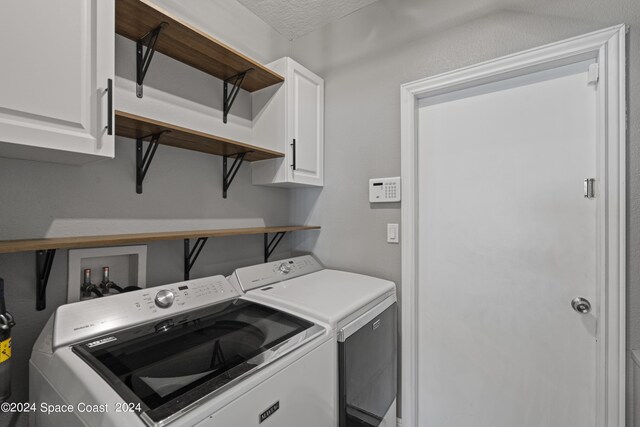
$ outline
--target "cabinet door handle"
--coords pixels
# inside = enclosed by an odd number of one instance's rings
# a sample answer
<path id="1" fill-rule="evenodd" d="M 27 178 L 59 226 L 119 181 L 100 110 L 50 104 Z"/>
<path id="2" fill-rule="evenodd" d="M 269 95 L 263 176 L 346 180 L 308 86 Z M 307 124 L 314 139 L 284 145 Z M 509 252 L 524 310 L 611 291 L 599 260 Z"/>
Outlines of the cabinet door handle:
<path id="1" fill-rule="evenodd" d="M 293 156 L 292 164 L 292 168 L 295 172 L 296 168 L 296 140 L 294 137 L 293 142 L 291 145 L 292 147 L 292 158 Z"/>
<path id="2" fill-rule="evenodd" d="M 106 90 L 108 98 L 107 99 L 107 111 L 108 115 L 107 120 L 107 125 L 106 127 L 108 136 L 113 134 L 113 83 L 112 79 L 108 79 L 107 89 Z"/>

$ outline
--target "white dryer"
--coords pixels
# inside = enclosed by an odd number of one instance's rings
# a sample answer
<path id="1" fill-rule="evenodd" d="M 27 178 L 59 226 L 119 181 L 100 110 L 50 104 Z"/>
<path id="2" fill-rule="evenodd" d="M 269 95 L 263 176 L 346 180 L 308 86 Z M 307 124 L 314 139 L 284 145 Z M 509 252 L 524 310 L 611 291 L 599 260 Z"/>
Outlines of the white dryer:
<path id="1" fill-rule="evenodd" d="M 333 356 L 337 362 L 337 367 L 333 374 L 338 378 L 338 390 L 336 424 L 340 427 L 383 426 L 387 427 L 396 426 L 397 352 L 397 309 L 395 284 L 389 281 L 359 274 L 327 269 L 310 255 L 237 269 L 228 279 L 246 292 L 244 299 L 272 306 L 294 315 L 312 318 L 318 323 L 325 324 L 335 336 L 335 347 Z"/>
<path id="2" fill-rule="evenodd" d="M 242 298 L 241 292 L 220 275 L 61 306 L 57 309 L 34 346 L 30 362 L 30 401 L 34 406 L 30 414 L 30 426 L 95 426 L 106 427 L 133 426 L 298 427 L 303 426 L 326 427 L 335 424 L 336 380 L 326 374 L 335 369 L 333 336 L 325 327 L 302 316 L 295 316 L 266 304 Z"/>

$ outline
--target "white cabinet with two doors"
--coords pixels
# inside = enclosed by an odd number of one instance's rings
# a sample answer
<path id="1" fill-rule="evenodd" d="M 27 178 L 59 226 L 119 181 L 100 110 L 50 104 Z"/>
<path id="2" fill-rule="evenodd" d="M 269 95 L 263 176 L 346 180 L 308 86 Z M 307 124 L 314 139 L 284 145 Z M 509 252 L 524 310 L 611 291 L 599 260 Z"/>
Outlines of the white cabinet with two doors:
<path id="1" fill-rule="evenodd" d="M 309 186 L 323 186 L 324 182 L 323 164 L 324 150 L 324 80 L 290 58 L 284 57 L 268 65 L 269 68 L 285 77 L 285 82 L 280 85 L 264 89 L 253 94 L 253 145 L 286 153 L 284 158 L 252 162 L 253 183 L 259 185 L 272 185 L 288 187 Z"/>
<path id="2" fill-rule="evenodd" d="M 0 157 L 6 157 L 62 163 L 77 164 L 114 156 L 114 139 L 112 130 L 113 118 L 111 108 L 112 94 L 107 90 L 114 77 L 114 0 L 10 0 L 0 3 L 0 56 L 2 63 L 0 70 Z"/>

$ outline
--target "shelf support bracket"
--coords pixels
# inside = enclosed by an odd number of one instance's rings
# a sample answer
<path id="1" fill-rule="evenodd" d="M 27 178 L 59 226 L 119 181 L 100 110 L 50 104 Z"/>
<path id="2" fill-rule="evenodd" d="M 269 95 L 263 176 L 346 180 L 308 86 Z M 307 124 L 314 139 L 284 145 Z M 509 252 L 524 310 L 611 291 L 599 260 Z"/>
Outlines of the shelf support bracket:
<path id="1" fill-rule="evenodd" d="M 148 33 L 143 37 L 137 41 L 136 48 L 136 94 L 138 98 L 143 98 L 143 85 L 145 77 L 155 52 L 155 46 L 158 38 L 163 28 L 170 24 L 163 22 L 160 25 Z M 144 48 L 146 46 L 146 51 Z"/>
<path id="2" fill-rule="evenodd" d="M 150 136 L 151 138 L 147 147 L 144 151 L 143 144 L 144 139 L 149 137 L 149 136 L 138 138 L 136 140 L 136 194 L 142 194 L 143 190 L 143 182 L 159 145 L 159 140 L 162 134 L 170 131 L 166 130 Z"/>
<path id="3" fill-rule="evenodd" d="M 46 250 L 42 250 L 36 251 L 36 310 L 41 311 L 46 308 L 46 290 L 56 251 L 56 249 L 48 249 Z"/>
<path id="4" fill-rule="evenodd" d="M 287 232 L 278 232 L 269 240 L 269 233 L 264 233 L 264 263 L 268 262 L 269 258 L 284 236 Z"/>
<path id="5" fill-rule="evenodd" d="M 255 69 L 251 68 L 249 69 L 229 78 L 224 80 L 223 87 L 223 122 L 227 124 L 227 117 L 230 110 L 237 96 L 240 89 L 245 78 L 247 73 Z M 231 82 L 232 86 L 230 92 L 228 87 Z"/>
<path id="6" fill-rule="evenodd" d="M 198 238 L 193 248 L 190 248 L 190 239 L 184 239 L 184 281 L 189 280 L 190 276 L 190 271 L 198 257 L 208 239 L 207 237 Z"/>
<path id="7" fill-rule="evenodd" d="M 234 155 L 236 156 L 233 163 L 229 169 L 228 166 L 228 158 L 231 156 L 223 156 L 223 198 L 227 199 L 227 192 L 237 173 L 244 160 L 245 156 L 248 152 L 244 152 Z"/>

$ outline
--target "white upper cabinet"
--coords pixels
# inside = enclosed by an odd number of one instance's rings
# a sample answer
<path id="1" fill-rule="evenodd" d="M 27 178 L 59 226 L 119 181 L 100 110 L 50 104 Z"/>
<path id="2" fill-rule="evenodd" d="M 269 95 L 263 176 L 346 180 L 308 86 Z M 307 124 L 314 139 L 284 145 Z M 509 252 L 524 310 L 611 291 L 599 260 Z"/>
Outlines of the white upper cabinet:
<path id="1" fill-rule="evenodd" d="M 0 2 L 0 149 L 0 157 L 5 157 L 73 164 L 80 164 L 101 158 L 114 157 L 114 138 L 107 128 L 113 117 L 109 107 L 108 81 L 114 79 L 114 0 L 7 0 Z"/>
<path id="2" fill-rule="evenodd" d="M 252 162 L 253 183 L 258 185 L 299 186 L 323 186 L 324 182 L 323 166 L 324 154 L 324 80 L 290 58 L 282 58 L 267 66 L 285 77 L 285 82 L 280 85 L 264 89 L 253 94 L 253 141 L 255 145 L 286 153 L 284 158 Z"/>

